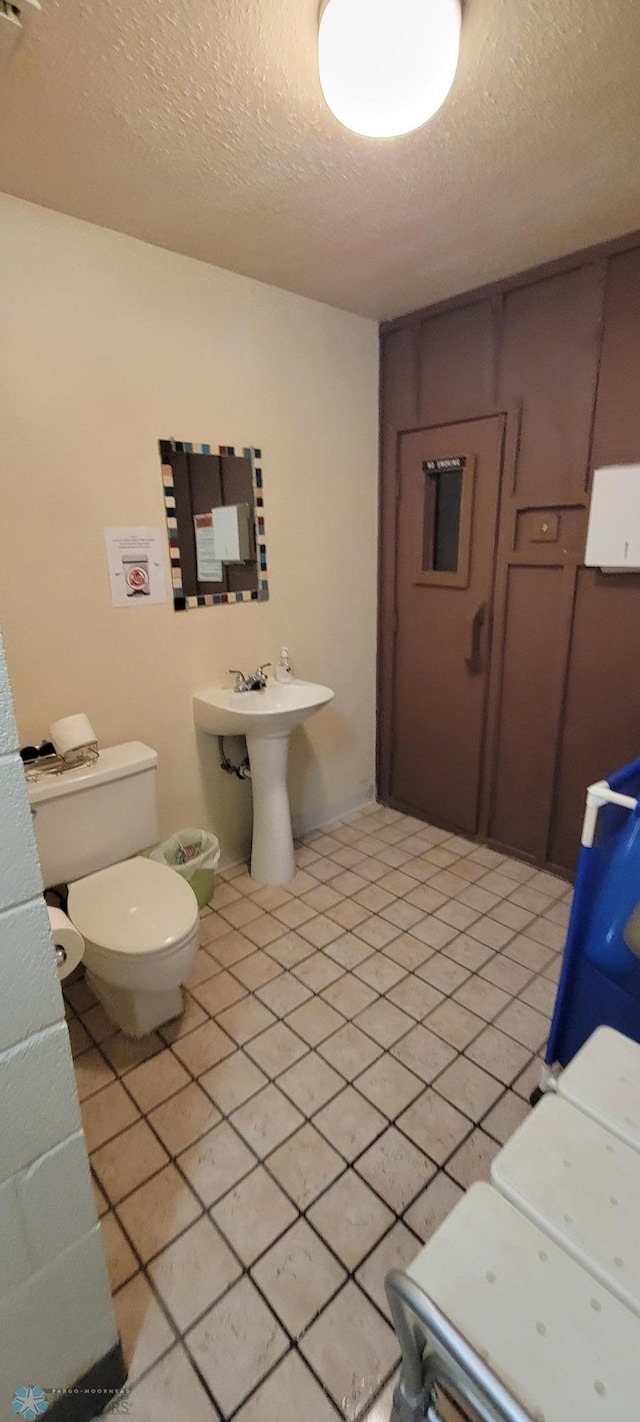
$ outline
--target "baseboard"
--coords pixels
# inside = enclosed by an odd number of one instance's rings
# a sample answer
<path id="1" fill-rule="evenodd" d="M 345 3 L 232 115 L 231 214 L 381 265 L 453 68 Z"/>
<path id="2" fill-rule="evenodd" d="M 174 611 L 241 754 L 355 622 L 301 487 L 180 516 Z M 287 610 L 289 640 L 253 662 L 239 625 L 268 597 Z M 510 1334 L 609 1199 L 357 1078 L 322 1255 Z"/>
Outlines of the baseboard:
<path id="1" fill-rule="evenodd" d="M 119 1341 L 115 1346 L 68 1389 L 54 1397 L 46 1413 L 47 1422 L 89 1422 L 107 1408 L 126 1384 L 127 1373 Z"/>
<path id="2" fill-rule="evenodd" d="M 375 786 L 371 785 L 364 791 L 338 804 L 291 816 L 294 836 L 298 838 L 313 831 L 326 828 L 336 822 L 349 816 L 376 806 Z M 247 854 L 236 858 L 222 854 L 220 865 L 221 870 L 230 869 L 241 863 L 246 863 L 250 849 Z"/>
<path id="3" fill-rule="evenodd" d="M 325 828 L 336 822 L 369 808 L 373 808 L 376 802 L 374 785 L 370 785 L 366 790 L 336 805 L 321 808 L 315 811 L 292 816 L 293 832 L 296 837 L 300 837 L 312 831 Z"/>

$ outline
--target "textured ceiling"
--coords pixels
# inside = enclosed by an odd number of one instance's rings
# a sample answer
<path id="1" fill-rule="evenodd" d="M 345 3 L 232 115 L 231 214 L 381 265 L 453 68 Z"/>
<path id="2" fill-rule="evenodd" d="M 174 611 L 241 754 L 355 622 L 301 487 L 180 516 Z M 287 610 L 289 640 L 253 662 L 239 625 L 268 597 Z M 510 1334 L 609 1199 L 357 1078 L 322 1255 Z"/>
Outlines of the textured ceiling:
<path id="1" fill-rule="evenodd" d="M 624 0 L 465 0 L 461 63 L 453 91 L 434 121 L 413 135 L 392 141 L 367 140 L 343 131 L 323 105 L 316 68 L 317 0 L 46 0 L 0 82 L 0 190 L 348 309 L 384 319 L 640 225 L 640 83 L 640 2 Z"/>

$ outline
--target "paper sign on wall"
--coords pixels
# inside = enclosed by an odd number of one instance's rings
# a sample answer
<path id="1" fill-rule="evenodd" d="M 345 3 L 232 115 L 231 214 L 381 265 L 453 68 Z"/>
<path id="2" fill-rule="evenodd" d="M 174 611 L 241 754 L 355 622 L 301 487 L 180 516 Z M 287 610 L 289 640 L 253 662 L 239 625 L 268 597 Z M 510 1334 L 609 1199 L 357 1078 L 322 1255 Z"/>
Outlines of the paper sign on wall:
<path id="1" fill-rule="evenodd" d="M 167 596 L 163 531 L 159 528 L 139 527 L 125 527 L 104 529 L 113 606 L 119 607 L 165 603 Z"/>
<path id="2" fill-rule="evenodd" d="M 249 517 L 250 511 L 247 503 L 217 507 L 212 510 L 215 556 L 223 562 L 237 563 L 246 561 L 249 557 Z"/>
<path id="3" fill-rule="evenodd" d="M 195 542 L 196 546 L 197 580 L 201 582 L 221 582 L 223 578 L 222 562 L 216 556 L 216 546 L 213 522 L 213 512 L 194 515 Z"/>

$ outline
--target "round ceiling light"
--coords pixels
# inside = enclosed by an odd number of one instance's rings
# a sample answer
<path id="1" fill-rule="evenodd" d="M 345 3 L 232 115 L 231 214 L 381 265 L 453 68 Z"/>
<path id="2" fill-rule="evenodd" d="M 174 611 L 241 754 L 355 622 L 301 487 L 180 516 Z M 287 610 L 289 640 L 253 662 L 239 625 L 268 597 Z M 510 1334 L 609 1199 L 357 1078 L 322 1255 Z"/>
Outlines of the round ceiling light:
<path id="1" fill-rule="evenodd" d="M 460 0 L 324 0 L 320 11 L 319 34 L 319 72 L 324 98 L 336 118 L 347 128 L 365 136 L 383 138 L 406 134 L 425 124 L 441 106 L 453 83 L 458 62 L 461 20 Z"/>

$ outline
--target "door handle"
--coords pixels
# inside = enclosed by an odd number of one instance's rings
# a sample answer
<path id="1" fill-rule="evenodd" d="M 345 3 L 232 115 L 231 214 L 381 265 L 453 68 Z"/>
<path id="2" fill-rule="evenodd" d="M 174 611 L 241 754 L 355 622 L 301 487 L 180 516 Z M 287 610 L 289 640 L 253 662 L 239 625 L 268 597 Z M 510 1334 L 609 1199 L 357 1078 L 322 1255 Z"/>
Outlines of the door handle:
<path id="1" fill-rule="evenodd" d="M 465 659 L 471 671 L 476 673 L 482 671 L 481 648 L 481 641 L 487 613 L 487 605 L 485 601 L 478 606 L 470 621 L 468 632 L 468 645 Z"/>

